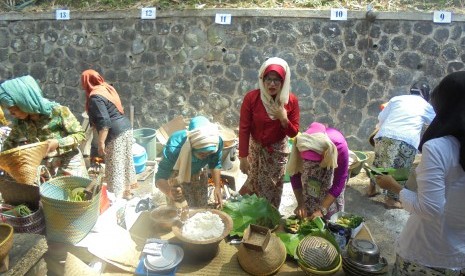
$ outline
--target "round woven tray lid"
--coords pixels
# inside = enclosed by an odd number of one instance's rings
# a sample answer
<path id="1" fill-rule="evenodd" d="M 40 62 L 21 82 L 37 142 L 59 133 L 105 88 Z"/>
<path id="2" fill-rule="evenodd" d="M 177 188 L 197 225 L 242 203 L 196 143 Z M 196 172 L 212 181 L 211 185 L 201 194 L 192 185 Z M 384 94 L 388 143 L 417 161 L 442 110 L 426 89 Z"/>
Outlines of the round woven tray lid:
<path id="1" fill-rule="evenodd" d="M 0 168 L 6 172 L 19 183 L 33 185 L 37 178 L 37 168 L 40 164 L 45 156 L 47 152 L 48 146 L 48 142 L 38 142 L 17 147 L 0 153 Z"/>
<path id="2" fill-rule="evenodd" d="M 252 275 L 271 275 L 277 272 L 281 267 L 284 263 L 286 259 L 286 249 L 284 243 L 275 234 L 271 234 L 269 242 L 264 251 L 260 251 L 252 249 L 247 248 L 242 244 L 239 245 L 238 253 L 237 254 L 239 263 L 243 270 L 247 272 Z"/>
<path id="3" fill-rule="evenodd" d="M 327 240 L 321 237 L 313 236 L 307 236 L 300 242 L 297 248 L 297 254 L 299 259 L 304 262 L 307 266 L 312 267 L 318 270 L 324 270 L 329 269 L 339 255 L 336 247 Z"/>

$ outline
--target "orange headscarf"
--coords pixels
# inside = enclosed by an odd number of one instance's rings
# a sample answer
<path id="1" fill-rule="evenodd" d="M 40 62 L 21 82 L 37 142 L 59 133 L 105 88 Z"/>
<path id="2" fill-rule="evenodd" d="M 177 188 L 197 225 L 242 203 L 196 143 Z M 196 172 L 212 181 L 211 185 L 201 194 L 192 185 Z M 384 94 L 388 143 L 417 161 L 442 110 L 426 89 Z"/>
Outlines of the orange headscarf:
<path id="1" fill-rule="evenodd" d="M 102 76 L 96 71 L 92 69 L 89 69 L 84 71 L 81 75 L 81 82 L 82 86 L 86 93 L 86 111 L 88 111 L 89 105 L 89 100 L 90 96 L 95 95 L 99 95 L 104 97 L 114 104 L 120 113 L 124 115 L 124 109 L 121 103 L 120 97 L 117 92 L 112 86 L 105 82 Z"/>

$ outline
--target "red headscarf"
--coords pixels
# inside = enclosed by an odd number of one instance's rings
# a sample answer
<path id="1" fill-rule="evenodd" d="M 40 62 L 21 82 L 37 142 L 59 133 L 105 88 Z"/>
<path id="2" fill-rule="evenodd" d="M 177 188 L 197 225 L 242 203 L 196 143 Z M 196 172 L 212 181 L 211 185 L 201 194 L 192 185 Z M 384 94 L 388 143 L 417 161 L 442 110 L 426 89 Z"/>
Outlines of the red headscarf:
<path id="1" fill-rule="evenodd" d="M 89 69 L 84 71 L 81 75 L 81 82 L 82 86 L 86 93 L 86 110 L 88 113 L 89 104 L 89 100 L 90 96 L 95 95 L 99 95 L 104 97 L 114 104 L 120 113 L 124 115 L 124 109 L 121 103 L 121 101 L 117 92 L 112 86 L 105 82 L 102 76 L 96 71 L 92 69 Z"/>

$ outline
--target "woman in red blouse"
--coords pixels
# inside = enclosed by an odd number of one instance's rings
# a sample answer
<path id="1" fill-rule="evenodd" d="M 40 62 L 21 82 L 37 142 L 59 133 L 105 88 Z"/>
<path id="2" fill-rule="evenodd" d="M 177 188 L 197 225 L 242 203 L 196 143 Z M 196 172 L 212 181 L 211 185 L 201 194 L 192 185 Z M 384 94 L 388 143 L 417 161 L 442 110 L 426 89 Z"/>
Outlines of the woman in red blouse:
<path id="1" fill-rule="evenodd" d="M 265 61 L 262 65 L 259 72 L 259 88 L 248 92 L 245 96 L 241 107 L 239 133 L 239 148 L 240 168 L 243 173 L 249 176 L 240 191 L 241 194 L 255 194 L 261 197 L 265 197 L 274 207 L 279 208 L 282 192 L 283 178 L 289 153 L 288 142 L 288 137 L 295 137 L 299 130 L 300 111 L 297 97 L 290 92 L 290 71 L 287 62 L 280 58 L 274 57 Z"/>

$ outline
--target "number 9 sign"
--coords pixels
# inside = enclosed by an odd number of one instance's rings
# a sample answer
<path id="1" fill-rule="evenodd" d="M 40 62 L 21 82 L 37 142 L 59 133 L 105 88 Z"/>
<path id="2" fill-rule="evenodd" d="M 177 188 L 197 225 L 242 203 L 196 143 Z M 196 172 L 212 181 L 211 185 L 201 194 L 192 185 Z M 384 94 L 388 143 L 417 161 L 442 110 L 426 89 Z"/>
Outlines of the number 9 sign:
<path id="1" fill-rule="evenodd" d="M 452 16 L 451 12 L 443 11 L 434 11 L 433 18 L 433 22 L 436 23 L 451 23 L 451 18 Z"/>

